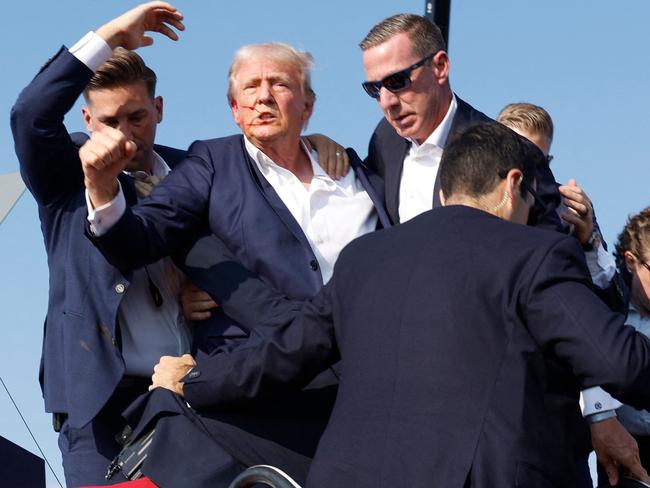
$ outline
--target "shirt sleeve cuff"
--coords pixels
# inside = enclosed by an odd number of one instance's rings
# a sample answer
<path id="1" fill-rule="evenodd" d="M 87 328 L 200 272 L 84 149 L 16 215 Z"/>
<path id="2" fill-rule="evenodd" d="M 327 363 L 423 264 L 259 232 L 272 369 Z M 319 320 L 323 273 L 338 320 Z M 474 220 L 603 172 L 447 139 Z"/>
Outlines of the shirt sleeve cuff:
<path id="1" fill-rule="evenodd" d="M 91 31 L 89 32 L 70 48 L 68 51 L 89 68 L 93 72 L 97 71 L 101 65 L 109 59 L 113 55 L 111 48 L 102 37 Z"/>
<path id="2" fill-rule="evenodd" d="M 113 200 L 97 208 L 92 207 L 87 189 L 85 194 L 88 212 L 88 220 L 90 224 L 90 230 L 94 236 L 99 237 L 107 233 L 110 229 L 122 216 L 126 209 L 126 202 L 118 179 L 118 193 Z"/>
<path id="3" fill-rule="evenodd" d="M 622 403 L 615 399 L 608 393 L 601 388 L 599 386 L 588 388 L 581 392 L 581 404 L 583 417 L 609 410 L 613 410 L 622 406 Z"/>
<path id="4" fill-rule="evenodd" d="M 599 288 L 604 289 L 608 287 L 616 271 L 616 265 L 612 256 L 601 245 L 591 251 L 585 252 L 586 261 L 594 284 Z"/>

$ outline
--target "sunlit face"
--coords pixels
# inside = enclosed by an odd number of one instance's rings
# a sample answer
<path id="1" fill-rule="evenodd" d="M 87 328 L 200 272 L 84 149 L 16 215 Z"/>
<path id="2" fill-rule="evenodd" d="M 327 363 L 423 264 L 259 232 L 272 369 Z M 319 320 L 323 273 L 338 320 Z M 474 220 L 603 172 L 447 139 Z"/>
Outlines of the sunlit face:
<path id="1" fill-rule="evenodd" d="M 303 92 L 298 69 L 289 62 L 275 60 L 259 55 L 242 64 L 235 73 L 235 80 L 231 107 L 234 119 L 248 139 L 259 148 L 271 147 L 276 144 L 291 141 L 298 141 L 302 130 L 311 115 L 313 106 L 313 97 Z"/>
<path id="2" fill-rule="evenodd" d="M 542 152 L 544 156 L 548 156 L 550 151 L 551 144 L 551 140 L 547 137 L 538 133 L 529 132 L 515 127 L 510 127 L 513 131 L 524 137 L 529 140 L 537 146 Z"/>
<path id="3" fill-rule="evenodd" d="M 127 167 L 128 171 L 140 170 L 145 171 L 150 171 L 153 160 L 153 148 L 157 124 L 162 120 L 163 104 L 161 97 L 151 98 L 144 82 L 137 82 L 125 86 L 90 91 L 88 95 L 88 106 L 83 109 L 83 114 L 87 129 L 91 132 L 100 132 L 107 127 L 115 128 L 121 131 L 127 139 L 133 141 L 137 146 L 137 152 Z"/>
<path id="4" fill-rule="evenodd" d="M 448 83 L 449 61 L 445 51 L 439 51 L 429 63 L 411 72 L 411 85 L 399 93 L 393 93 L 382 86 L 378 102 L 386 118 L 400 136 L 412 138 L 422 144 L 441 122 L 448 111 L 451 98 L 451 93 Z M 407 34 L 401 33 L 394 36 L 384 43 L 364 51 L 363 57 L 367 81 L 378 81 L 419 61 L 420 57 L 413 52 L 412 44 Z"/>
<path id="5" fill-rule="evenodd" d="M 631 289 L 631 300 L 641 315 L 644 316 L 650 315 L 650 270 L 641 263 L 650 264 L 650 248 L 646 248 L 644 253 L 639 257 L 634 256 L 631 252 L 627 251 L 625 254 L 626 265 L 632 276 Z"/>

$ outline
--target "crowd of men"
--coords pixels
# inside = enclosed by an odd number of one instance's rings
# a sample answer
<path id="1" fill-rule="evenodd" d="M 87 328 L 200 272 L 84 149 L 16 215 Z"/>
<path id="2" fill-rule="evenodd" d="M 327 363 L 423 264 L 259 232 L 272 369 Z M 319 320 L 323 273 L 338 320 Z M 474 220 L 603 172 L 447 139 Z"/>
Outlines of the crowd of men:
<path id="1" fill-rule="evenodd" d="M 23 180 L 37 202 L 51 273 L 41 375 L 46 410 L 53 414 L 68 487 L 115 484 L 125 478 L 104 479 L 107 467 L 122 448 L 120 436 L 128 422 L 132 439 L 156 426 L 142 472 L 159 486 L 224 487 L 247 466 L 269 463 L 300 484 L 317 487 L 432 486 L 592 486 L 586 457 L 594 447 L 609 482 L 618 482 L 620 465 L 637 478 L 650 481 L 639 459 L 636 442 L 615 419 L 620 400 L 637 408 L 650 407 L 650 341 L 625 325 L 628 291 L 601 237 L 590 198 L 574 179 L 559 186 L 549 167 L 553 128 L 549 113 L 531 104 L 509 104 L 495 122 L 453 93 L 449 81 L 450 61 L 439 29 L 421 16 L 400 13 L 376 24 L 361 42 L 367 94 L 376 99 L 384 115 L 371 137 L 366 160 L 323 136 L 301 136 L 314 108 L 310 54 L 281 43 L 247 45 L 236 52 L 229 72 L 228 103 L 239 134 L 196 142 L 186 151 L 155 144 L 156 127 L 163 117 L 163 99 L 156 94 L 156 75 L 133 50 L 152 43 L 148 33 L 157 31 L 175 41 L 184 27 L 182 14 L 163 1 L 138 6 L 86 35 L 69 49 L 62 47 L 20 94 L 10 117 Z M 68 133 L 62 120 L 80 95 L 85 96 L 84 121 L 90 135 Z"/>

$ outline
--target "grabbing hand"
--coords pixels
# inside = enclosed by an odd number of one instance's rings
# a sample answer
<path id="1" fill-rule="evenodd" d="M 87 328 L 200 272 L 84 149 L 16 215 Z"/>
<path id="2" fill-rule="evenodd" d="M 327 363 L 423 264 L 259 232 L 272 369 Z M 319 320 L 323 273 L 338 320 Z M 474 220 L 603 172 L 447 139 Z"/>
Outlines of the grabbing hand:
<path id="1" fill-rule="evenodd" d="M 137 147 L 135 143 L 126 139 L 125 135 L 120 130 L 110 127 L 106 127 L 99 131 L 92 132 L 90 139 L 78 150 L 84 174 L 85 185 L 88 191 L 91 202 L 95 208 L 110 202 L 117 194 L 118 187 L 117 177 L 136 153 Z"/>
<path id="2" fill-rule="evenodd" d="M 196 321 L 200 321 L 205 320 L 211 317 L 211 310 L 219 306 L 214 302 L 208 293 L 202 290 L 192 283 L 188 281 L 183 286 L 181 290 L 181 302 L 184 316 L 187 320 Z"/>
<path id="3" fill-rule="evenodd" d="M 162 356 L 159 362 L 154 368 L 154 373 L 152 377 L 152 384 L 149 388 L 150 391 L 158 387 L 169 389 L 182 397 L 184 396 L 183 385 L 182 379 L 196 366 L 196 362 L 190 354 L 185 354 L 179 357 L 167 356 Z"/>
<path id="4" fill-rule="evenodd" d="M 569 210 L 561 215 L 562 219 L 568 223 L 574 225 L 574 233 L 579 242 L 584 245 L 588 243 L 593 231 L 593 206 L 588 196 L 581 187 L 578 186 L 575 179 L 570 179 L 568 183 L 559 187 L 559 190 L 563 198 L 564 203 Z"/>
<path id="5" fill-rule="evenodd" d="M 321 134 L 311 134 L 304 138 L 306 144 L 309 149 L 314 148 L 318 154 L 319 164 L 328 175 L 334 180 L 338 180 L 342 178 L 348 173 L 349 167 L 349 158 L 344 147 L 339 144 L 335 141 Z"/>
<path id="6" fill-rule="evenodd" d="M 173 26 L 182 32 L 185 28 L 182 22 L 183 16 L 175 7 L 168 3 L 160 1 L 155 1 L 142 4 L 128 11 L 97 29 L 96 34 L 103 38 L 112 49 L 121 46 L 127 49 L 132 50 L 153 44 L 153 38 L 145 32 L 158 32 L 175 41 L 179 38 L 177 33 L 169 27 Z"/>
<path id="7" fill-rule="evenodd" d="M 628 470 L 632 476 L 649 484 L 650 478 L 641 464 L 637 443 L 616 418 L 611 418 L 590 425 L 591 430 L 592 444 L 597 456 L 598 461 L 606 471 L 610 485 L 614 486 L 618 483 L 619 477 L 618 467 L 622 466 Z"/>

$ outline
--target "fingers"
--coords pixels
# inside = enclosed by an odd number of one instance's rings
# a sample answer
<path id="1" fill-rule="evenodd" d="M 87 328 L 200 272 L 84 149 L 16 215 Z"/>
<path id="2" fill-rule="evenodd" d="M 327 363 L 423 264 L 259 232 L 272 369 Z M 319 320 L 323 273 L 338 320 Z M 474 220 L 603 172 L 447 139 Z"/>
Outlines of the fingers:
<path id="1" fill-rule="evenodd" d="M 338 146 L 335 153 L 336 157 L 336 170 L 335 175 L 337 180 L 343 178 L 347 174 L 349 167 L 349 158 L 347 153 L 342 146 Z"/>
<path id="2" fill-rule="evenodd" d="M 634 478 L 641 480 L 647 483 L 650 482 L 650 477 L 647 472 L 640 463 L 640 459 L 637 457 L 633 465 L 631 466 L 626 465 L 626 467 Z"/>
<path id="3" fill-rule="evenodd" d="M 614 486 L 618 484 L 619 473 L 618 472 L 618 468 L 615 462 L 611 460 L 604 462 L 601 460 L 601 464 L 604 468 L 606 472 L 610 486 Z"/>

